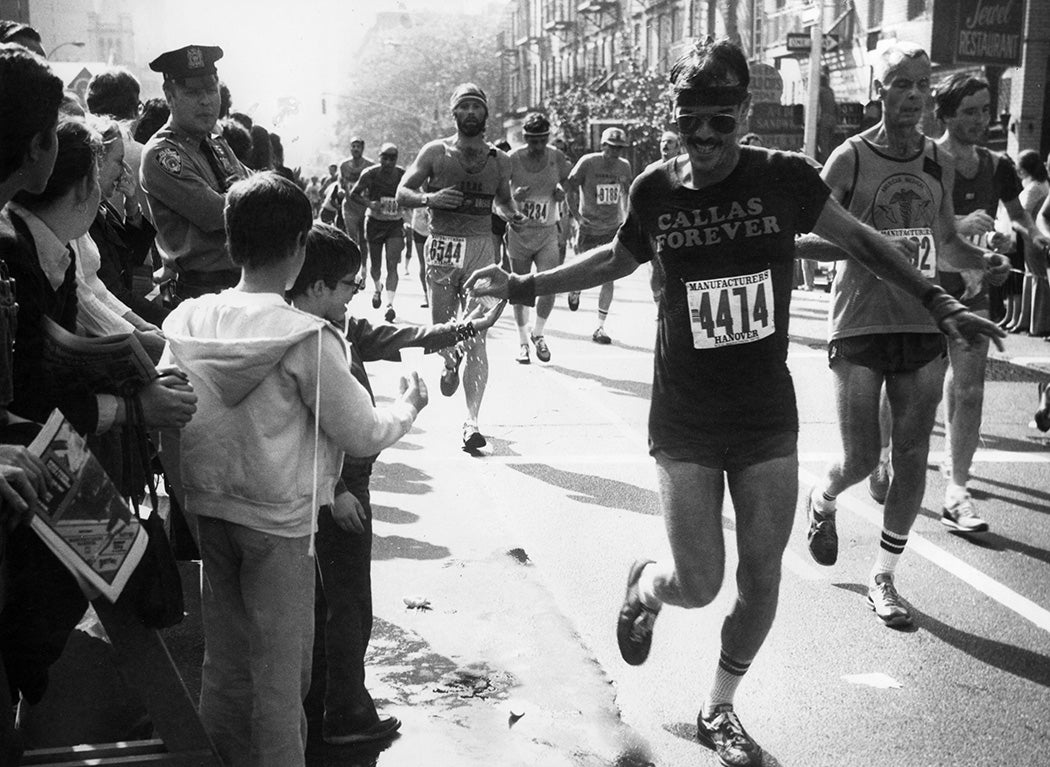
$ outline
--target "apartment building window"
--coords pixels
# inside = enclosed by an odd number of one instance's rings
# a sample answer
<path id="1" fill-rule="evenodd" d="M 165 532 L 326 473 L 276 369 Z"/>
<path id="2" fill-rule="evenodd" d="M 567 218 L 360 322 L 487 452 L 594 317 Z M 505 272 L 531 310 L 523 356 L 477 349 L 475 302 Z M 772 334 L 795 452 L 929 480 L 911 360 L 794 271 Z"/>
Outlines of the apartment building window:
<path id="1" fill-rule="evenodd" d="M 926 9 L 926 4 L 925 0 L 908 0 L 907 11 L 907 18 L 911 20 L 923 14 Z"/>
<path id="2" fill-rule="evenodd" d="M 882 24 L 884 12 L 883 5 L 884 0 L 868 0 L 868 28 L 880 28 Z"/>

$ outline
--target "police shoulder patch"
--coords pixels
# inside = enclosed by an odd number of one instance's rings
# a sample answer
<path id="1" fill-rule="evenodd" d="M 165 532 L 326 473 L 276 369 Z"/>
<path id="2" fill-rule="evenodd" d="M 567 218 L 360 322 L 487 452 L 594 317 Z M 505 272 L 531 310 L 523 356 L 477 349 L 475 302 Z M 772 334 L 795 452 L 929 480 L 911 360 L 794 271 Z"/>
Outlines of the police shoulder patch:
<path id="1" fill-rule="evenodd" d="M 157 153 L 156 157 L 159 164 L 168 172 L 172 174 L 180 174 L 182 167 L 182 160 L 180 155 L 176 149 L 170 148 L 162 148 Z"/>

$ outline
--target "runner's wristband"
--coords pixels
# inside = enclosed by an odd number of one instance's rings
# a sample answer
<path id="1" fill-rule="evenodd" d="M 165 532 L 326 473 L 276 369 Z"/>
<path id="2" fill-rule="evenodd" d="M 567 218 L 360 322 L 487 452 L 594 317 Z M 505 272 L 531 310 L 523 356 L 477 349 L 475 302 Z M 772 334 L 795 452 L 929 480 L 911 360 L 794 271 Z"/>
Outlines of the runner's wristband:
<path id="1" fill-rule="evenodd" d="M 536 297 L 535 275 L 531 274 L 523 276 L 512 274 L 508 276 L 508 299 L 511 304 L 520 305 L 534 306 Z"/>
<path id="2" fill-rule="evenodd" d="M 931 315 L 938 326 L 947 317 L 967 310 L 964 304 L 948 295 L 941 287 L 935 285 L 928 288 L 923 294 L 921 301 L 923 306 Z"/>

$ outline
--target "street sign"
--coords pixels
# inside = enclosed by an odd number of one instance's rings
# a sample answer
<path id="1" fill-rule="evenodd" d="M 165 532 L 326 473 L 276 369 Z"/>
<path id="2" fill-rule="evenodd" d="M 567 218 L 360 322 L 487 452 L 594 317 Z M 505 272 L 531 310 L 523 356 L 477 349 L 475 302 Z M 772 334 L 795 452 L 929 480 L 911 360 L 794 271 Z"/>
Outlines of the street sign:
<path id="1" fill-rule="evenodd" d="M 788 33 L 786 37 L 786 47 L 788 51 L 801 51 L 808 52 L 810 49 L 810 33 Z M 822 36 L 822 51 L 826 53 L 836 49 L 839 44 L 839 38 L 837 34 L 826 34 Z"/>

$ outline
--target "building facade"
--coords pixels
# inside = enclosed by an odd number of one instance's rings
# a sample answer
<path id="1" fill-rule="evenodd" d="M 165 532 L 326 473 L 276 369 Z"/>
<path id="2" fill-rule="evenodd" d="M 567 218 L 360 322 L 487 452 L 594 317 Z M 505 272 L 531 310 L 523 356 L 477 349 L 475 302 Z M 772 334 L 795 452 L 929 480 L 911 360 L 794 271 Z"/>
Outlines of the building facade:
<path id="1" fill-rule="evenodd" d="M 825 35 L 820 64 L 838 106 L 839 138 L 857 129 L 864 104 L 872 98 L 872 63 L 883 47 L 896 40 L 912 41 L 930 50 L 937 78 L 963 68 L 990 80 L 997 118 L 990 133 L 991 143 L 1014 154 L 1025 148 L 1037 148 L 1044 157 L 1050 148 L 1046 85 L 1050 80 L 1050 14 L 1037 12 L 1038 0 L 516 0 L 509 4 L 500 43 L 506 107 L 504 127 L 512 135 L 524 113 L 579 82 L 597 90 L 610 85 L 632 56 L 640 66 L 664 71 L 694 37 L 727 35 L 739 41 L 753 64 L 763 64 L 762 72 L 776 71 L 764 81 L 777 81 L 781 106 L 806 105 L 810 89 L 808 35 L 811 27 L 818 24 Z"/>

